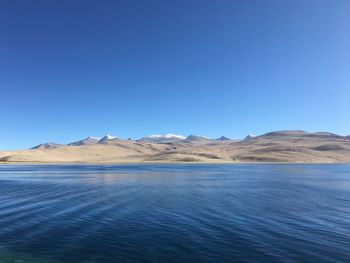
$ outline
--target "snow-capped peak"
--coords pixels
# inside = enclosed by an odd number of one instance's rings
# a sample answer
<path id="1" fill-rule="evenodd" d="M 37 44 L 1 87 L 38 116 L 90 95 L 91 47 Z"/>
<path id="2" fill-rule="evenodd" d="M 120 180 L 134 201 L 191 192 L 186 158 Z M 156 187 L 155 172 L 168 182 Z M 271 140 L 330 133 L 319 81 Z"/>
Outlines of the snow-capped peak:
<path id="1" fill-rule="evenodd" d="M 100 138 L 89 136 L 91 137 L 88 137 L 84 139 L 67 144 L 70 146 L 76 146 L 87 145 L 91 145 L 97 143 L 100 139 Z"/>
<path id="2" fill-rule="evenodd" d="M 85 139 L 89 140 L 99 140 L 102 138 L 91 136 L 90 136 Z"/>
<path id="3" fill-rule="evenodd" d="M 257 136 L 253 134 L 250 134 L 244 138 L 247 139 L 245 140 L 254 138 Z"/>
<path id="4" fill-rule="evenodd" d="M 181 135 L 171 134 L 163 134 L 165 135 L 157 134 L 152 134 L 143 138 L 162 138 L 169 139 L 173 138 L 180 139 L 185 139 L 186 137 Z"/>
<path id="5" fill-rule="evenodd" d="M 100 141 L 111 140 L 116 139 L 116 137 L 111 135 L 107 135 L 109 134 L 106 135 L 100 139 Z"/>
<path id="6" fill-rule="evenodd" d="M 181 141 L 185 139 L 185 136 L 173 134 L 163 134 L 165 135 L 157 134 L 152 134 L 144 137 L 139 140 L 140 141 L 152 142 L 159 143 L 172 143 Z"/>

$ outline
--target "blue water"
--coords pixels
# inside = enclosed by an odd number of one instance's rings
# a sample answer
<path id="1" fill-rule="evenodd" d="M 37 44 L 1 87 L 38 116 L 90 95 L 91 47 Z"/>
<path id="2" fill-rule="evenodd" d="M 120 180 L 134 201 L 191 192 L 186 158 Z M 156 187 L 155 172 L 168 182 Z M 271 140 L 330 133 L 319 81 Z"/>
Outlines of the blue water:
<path id="1" fill-rule="evenodd" d="M 192 262 L 350 262 L 350 165 L 267 165 L 207 165 L 201 164 L 175 165 L 68 165 L 64 166 L 0 165 L 0 262 Z"/>

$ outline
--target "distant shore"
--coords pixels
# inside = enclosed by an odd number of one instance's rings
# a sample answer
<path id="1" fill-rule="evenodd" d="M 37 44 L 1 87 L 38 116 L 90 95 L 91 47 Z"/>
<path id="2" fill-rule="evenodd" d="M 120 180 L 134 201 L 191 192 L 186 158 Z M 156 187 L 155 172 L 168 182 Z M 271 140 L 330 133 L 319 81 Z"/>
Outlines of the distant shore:
<path id="1" fill-rule="evenodd" d="M 236 165 L 247 164 L 303 164 L 341 164 L 350 164 L 350 162 L 167 162 L 163 161 L 155 162 L 143 162 L 132 161 L 128 162 L 0 162 L 0 165 L 126 165 L 130 164 L 141 165 L 145 165 L 168 164 L 177 164 L 182 165 L 187 164 L 192 165 L 199 164 L 218 165 L 216 164 L 225 165 L 233 165 L 238 164 Z"/>
<path id="2" fill-rule="evenodd" d="M 145 164 L 160 163 L 229 164 L 252 163 L 350 163 L 350 137 L 323 132 L 315 133 L 310 133 L 302 131 L 278 131 L 256 136 L 248 136 L 242 140 L 233 140 L 226 138 L 211 139 L 204 137 L 191 135 L 187 137 L 169 141 L 159 141 L 159 137 L 144 140 L 124 140 L 111 136 L 106 136 L 100 140 L 90 137 L 86 139 L 66 145 L 50 143 L 43 144 L 27 150 L 0 151 L 0 163 L 7 164 L 108 164 L 124 164 L 140 163 Z"/>

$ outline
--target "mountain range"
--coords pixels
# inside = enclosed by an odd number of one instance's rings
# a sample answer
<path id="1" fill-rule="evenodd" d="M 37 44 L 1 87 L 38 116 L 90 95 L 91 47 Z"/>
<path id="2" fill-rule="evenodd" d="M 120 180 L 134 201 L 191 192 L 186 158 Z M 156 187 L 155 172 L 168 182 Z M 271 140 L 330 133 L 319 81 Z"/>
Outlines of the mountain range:
<path id="1" fill-rule="evenodd" d="M 171 143 L 182 142 L 193 143 L 195 142 L 200 143 L 212 141 L 229 141 L 230 139 L 224 136 L 216 139 L 209 139 L 208 137 L 195 135 L 190 135 L 186 137 L 181 135 L 171 134 L 166 134 L 162 135 L 158 134 L 151 134 L 151 135 L 143 137 L 135 141 L 140 142 L 163 143 Z M 67 146 L 75 146 L 90 145 L 99 143 L 103 143 L 110 140 L 121 140 L 114 136 L 110 135 L 106 135 L 102 138 L 90 136 L 84 139 L 73 142 L 66 144 Z M 64 146 L 65 144 L 62 144 L 50 142 L 51 143 L 45 143 L 35 146 L 30 149 L 37 149 L 52 148 Z"/>
<path id="2" fill-rule="evenodd" d="M 7 163 L 106 163 L 139 162 L 196 162 L 219 163 L 266 162 L 328 163 L 350 163 L 350 136 L 342 136 L 327 132 L 317 132 L 313 133 L 297 130 L 289 130 L 287 131 L 276 131 L 257 136 L 250 135 L 240 140 L 232 140 L 224 136 L 216 139 L 211 139 L 204 136 L 193 135 L 185 136 L 170 134 L 161 135 L 157 134 L 146 136 L 137 140 L 125 140 L 109 135 L 100 138 L 90 137 L 67 144 L 49 143 L 43 143 L 28 150 L 0 151 L 0 162 Z"/>

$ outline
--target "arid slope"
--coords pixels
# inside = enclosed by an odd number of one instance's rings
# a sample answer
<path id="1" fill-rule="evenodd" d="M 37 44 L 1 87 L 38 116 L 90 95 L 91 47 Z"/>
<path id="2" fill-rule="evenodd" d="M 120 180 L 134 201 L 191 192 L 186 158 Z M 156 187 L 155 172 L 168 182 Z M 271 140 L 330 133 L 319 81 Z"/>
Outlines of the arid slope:
<path id="1" fill-rule="evenodd" d="M 328 133 L 309 133 L 302 131 L 279 131 L 265 134 L 260 136 L 238 141 L 224 140 L 223 141 L 203 139 L 197 137 L 192 140 L 187 140 L 171 143 L 157 143 L 115 139 L 90 145 L 68 146 L 56 146 L 40 147 L 36 149 L 16 151 L 0 151 L 0 162 L 7 163 L 59 163 L 63 162 L 82 163 L 110 163 L 133 162 L 195 162 L 218 163 L 257 162 L 295 162 L 318 163 L 350 163 L 350 138 Z"/>

